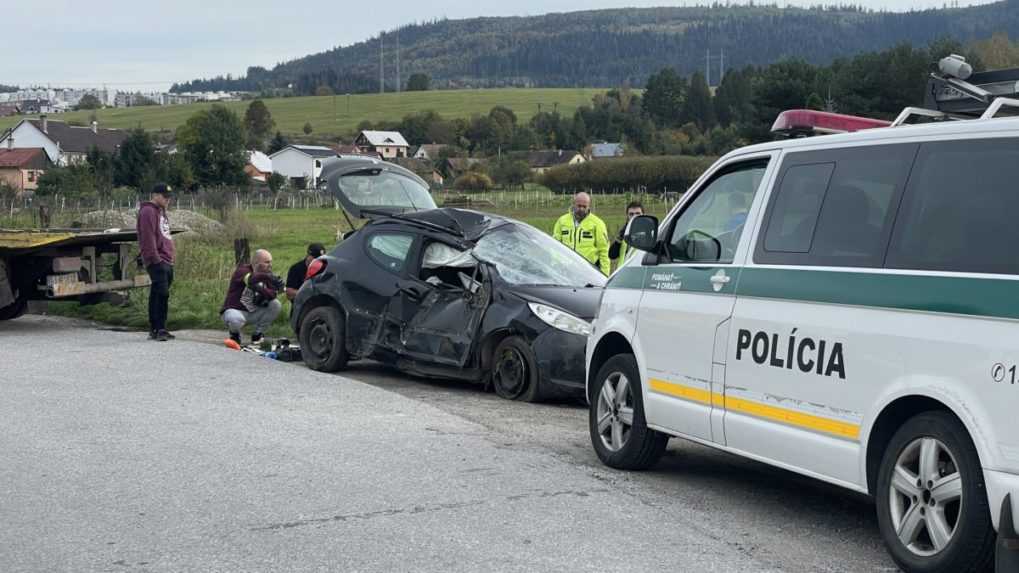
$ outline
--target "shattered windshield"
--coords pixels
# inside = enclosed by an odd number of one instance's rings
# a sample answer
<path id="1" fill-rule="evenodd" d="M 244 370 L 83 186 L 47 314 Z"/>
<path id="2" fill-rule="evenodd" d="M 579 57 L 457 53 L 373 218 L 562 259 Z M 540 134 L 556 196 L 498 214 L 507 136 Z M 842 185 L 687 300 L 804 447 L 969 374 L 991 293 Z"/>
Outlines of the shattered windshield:
<path id="1" fill-rule="evenodd" d="M 342 176 L 339 180 L 339 187 L 344 196 L 357 207 L 366 209 L 381 208 L 386 210 L 409 211 L 434 209 L 436 205 L 428 189 L 416 181 L 403 175 L 379 169 L 369 169 Z"/>
<path id="2" fill-rule="evenodd" d="M 515 223 L 501 226 L 486 234 L 477 242 L 474 253 L 477 258 L 495 265 L 500 276 L 509 283 L 520 285 L 542 285 L 565 286 L 582 288 L 588 286 L 602 287 L 607 279 L 588 262 L 567 247 L 529 225 Z"/>

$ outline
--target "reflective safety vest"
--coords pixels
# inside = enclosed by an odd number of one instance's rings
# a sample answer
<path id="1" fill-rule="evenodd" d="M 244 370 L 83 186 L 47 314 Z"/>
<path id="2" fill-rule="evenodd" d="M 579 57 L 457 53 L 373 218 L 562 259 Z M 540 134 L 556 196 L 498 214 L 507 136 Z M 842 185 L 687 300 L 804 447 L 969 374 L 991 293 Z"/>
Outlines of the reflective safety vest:
<path id="1" fill-rule="evenodd" d="M 608 275 L 610 271 L 610 262 L 608 256 L 608 246 L 607 229 L 605 223 L 595 215 L 590 213 L 577 225 L 572 212 L 568 212 L 557 220 L 552 231 L 552 237 L 578 253 L 595 266 L 604 274 Z"/>

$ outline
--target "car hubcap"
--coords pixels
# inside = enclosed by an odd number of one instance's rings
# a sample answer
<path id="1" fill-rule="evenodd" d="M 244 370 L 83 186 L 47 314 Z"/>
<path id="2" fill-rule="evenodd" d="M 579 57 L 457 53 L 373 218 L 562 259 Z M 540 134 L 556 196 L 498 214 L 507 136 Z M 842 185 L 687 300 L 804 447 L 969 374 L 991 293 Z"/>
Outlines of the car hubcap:
<path id="1" fill-rule="evenodd" d="M 613 452 L 618 451 L 625 446 L 629 438 L 633 423 L 633 401 L 629 381 L 623 373 L 615 372 L 608 376 L 603 385 L 597 401 L 597 430 L 604 447 Z"/>
<path id="2" fill-rule="evenodd" d="M 927 557 L 939 553 L 950 543 L 956 531 L 963 501 L 961 476 L 953 455 L 943 443 L 933 438 L 925 437 L 912 441 L 900 454 L 895 466 L 890 487 L 890 511 L 892 524 L 901 543 L 915 555 Z"/>
<path id="3" fill-rule="evenodd" d="M 504 391 L 508 395 L 515 397 L 523 393 L 526 387 L 526 367 L 523 357 L 518 350 L 512 348 L 508 348 L 500 355 L 496 370 L 496 382 Z"/>
<path id="4" fill-rule="evenodd" d="M 311 328 L 309 339 L 309 343 L 312 353 L 320 357 L 328 355 L 331 351 L 333 342 L 331 330 L 328 325 L 323 321 L 316 321 Z"/>

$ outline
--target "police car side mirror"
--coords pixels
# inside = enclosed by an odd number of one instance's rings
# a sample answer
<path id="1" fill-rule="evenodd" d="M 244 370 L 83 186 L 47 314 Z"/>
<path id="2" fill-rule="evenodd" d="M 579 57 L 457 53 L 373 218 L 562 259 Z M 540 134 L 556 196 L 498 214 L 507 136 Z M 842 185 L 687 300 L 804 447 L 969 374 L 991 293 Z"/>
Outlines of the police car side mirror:
<path id="1" fill-rule="evenodd" d="M 657 252 L 658 248 L 658 239 L 657 234 L 659 223 L 656 217 L 646 215 L 642 215 L 633 218 L 628 223 L 624 232 L 624 240 L 630 247 L 649 252 Z"/>

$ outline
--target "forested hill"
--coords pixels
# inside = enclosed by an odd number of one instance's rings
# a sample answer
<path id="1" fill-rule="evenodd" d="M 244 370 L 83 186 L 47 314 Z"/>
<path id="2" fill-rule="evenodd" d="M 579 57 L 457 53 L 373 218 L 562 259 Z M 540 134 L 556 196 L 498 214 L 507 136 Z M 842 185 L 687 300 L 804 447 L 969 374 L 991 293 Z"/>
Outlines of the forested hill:
<path id="1" fill-rule="evenodd" d="M 406 26 L 383 34 L 386 90 L 396 88 L 396 36 L 399 36 L 400 76 L 404 85 L 413 73 L 428 74 L 433 88 L 508 86 L 562 87 L 642 85 L 649 75 L 668 65 L 685 74 L 705 69 L 709 49 L 711 54 L 711 78 L 717 78 L 722 63 L 727 68 L 769 64 L 784 58 L 801 58 L 811 63 L 825 64 L 838 57 L 879 50 L 903 42 L 921 46 L 945 37 L 964 42 L 988 37 L 997 31 L 1019 38 L 1019 0 L 1009 0 L 980 6 L 899 13 L 871 12 L 851 7 L 809 9 L 750 6 L 683 7 L 603 10 L 533 16 L 446 20 Z M 262 90 L 292 85 L 299 94 L 311 94 L 324 87 L 339 93 L 375 91 L 379 88 L 380 37 L 280 64 L 271 69 L 250 67 L 245 78 L 223 77 L 174 85 L 174 91 L 217 90 Z"/>

